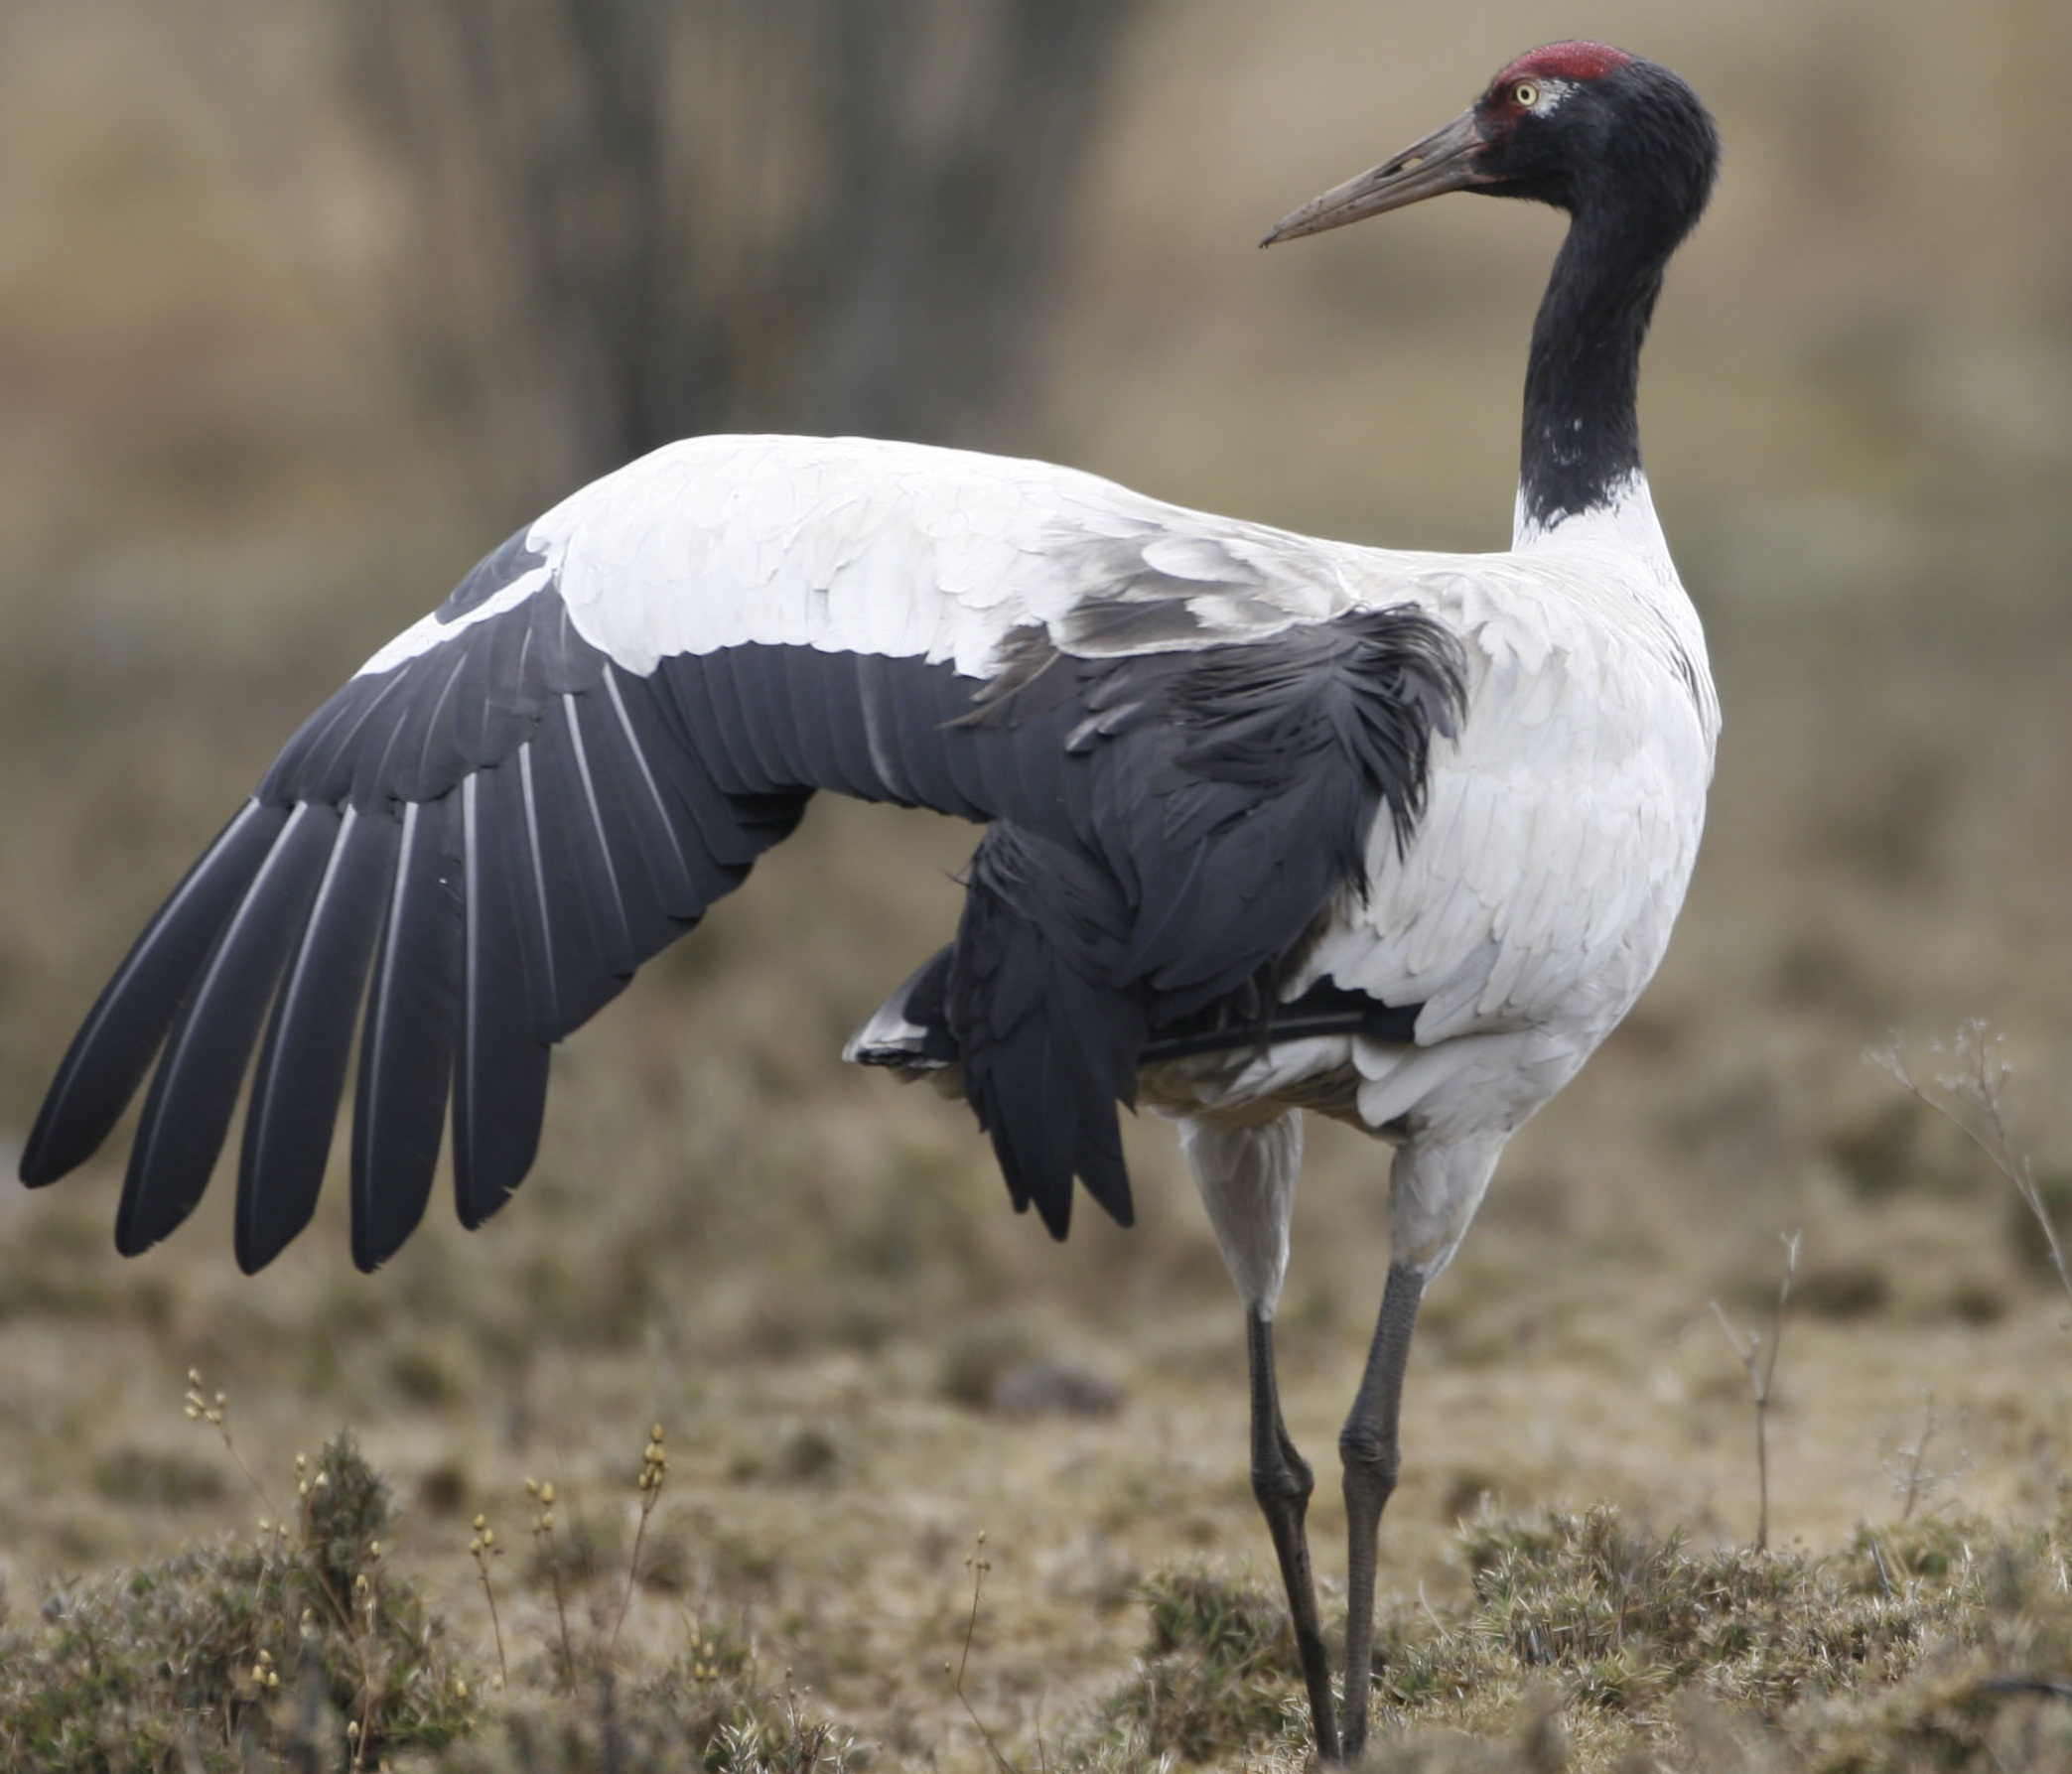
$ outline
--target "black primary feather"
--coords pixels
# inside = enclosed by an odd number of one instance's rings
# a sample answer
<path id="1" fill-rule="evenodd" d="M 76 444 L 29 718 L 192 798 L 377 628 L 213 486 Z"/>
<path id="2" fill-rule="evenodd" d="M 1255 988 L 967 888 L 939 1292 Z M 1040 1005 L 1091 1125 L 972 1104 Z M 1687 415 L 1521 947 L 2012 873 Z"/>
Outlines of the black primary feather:
<path id="1" fill-rule="evenodd" d="M 239 1087 L 276 980 L 337 839 L 340 817 L 331 807 L 301 803 L 288 814 L 278 838 L 236 909 L 224 923 L 169 1034 L 141 1116 L 117 1215 L 116 1243 L 123 1254 L 135 1254 L 159 1242 L 187 1218 L 202 1196 L 223 1144 Z"/>
<path id="2" fill-rule="evenodd" d="M 459 790 L 464 910 L 461 1003 L 455 1061 L 453 1114 L 456 1205 L 460 1219 L 470 1230 L 484 1222 L 513 1193 L 533 1162 L 542 1129 L 551 1048 L 534 1033 L 527 991 L 518 899 L 524 885 L 498 862 L 498 853 L 483 832 L 483 774 L 465 778 Z"/>
<path id="3" fill-rule="evenodd" d="M 285 806 L 267 807 L 248 801 L 202 856 L 139 936 L 80 1026 L 52 1083 L 24 1149 L 19 1175 L 31 1187 L 48 1186 L 81 1163 L 106 1140 L 141 1081 L 225 919 L 241 899 L 266 859 L 289 813 Z"/>
<path id="4" fill-rule="evenodd" d="M 463 916 L 458 839 L 447 829 L 456 811 L 451 797 L 437 802 L 405 804 L 386 917 L 375 956 L 363 1025 L 353 1132 L 351 1174 L 351 1240 L 354 1265 L 370 1272 L 392 1255 L 421 1219 L 437 1163 L 454 1058 L 462 965 Z"/>
<path id="5" fill-rule="evenodd" d="M 287 966 L 256 1069 L 245 1121 L 234 1232 L 236 1261 L 247 1274 L 264 1268 L 308 1222 L 318 1201 L 347 1069 L 353 1032 L 380 924 L 384 896 L 394 869 L 400 826 L 390 813 L 362 814 L 348 806 L 301 934 L 300 947 Z"/>

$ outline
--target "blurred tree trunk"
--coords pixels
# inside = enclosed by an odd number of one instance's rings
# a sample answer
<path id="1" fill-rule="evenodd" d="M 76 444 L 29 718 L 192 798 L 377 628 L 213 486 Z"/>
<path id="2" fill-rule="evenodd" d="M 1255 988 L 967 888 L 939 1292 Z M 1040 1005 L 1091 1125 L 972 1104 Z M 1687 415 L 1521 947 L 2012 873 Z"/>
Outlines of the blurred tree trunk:
<path id="1" fill-rule="evenodd" d="M 354 86 L 385 135 L 403 148 L 421 205 L 421 259 L 399 282 L 398 304 L 419 386 L 486 454 L 492 498 L 523 505 L 679 436 L 718 430 L 797 430 L 983 442 L 1025 387 L 1065 221 L 1114 60 L 1139 0 L 341 0 Z"/>

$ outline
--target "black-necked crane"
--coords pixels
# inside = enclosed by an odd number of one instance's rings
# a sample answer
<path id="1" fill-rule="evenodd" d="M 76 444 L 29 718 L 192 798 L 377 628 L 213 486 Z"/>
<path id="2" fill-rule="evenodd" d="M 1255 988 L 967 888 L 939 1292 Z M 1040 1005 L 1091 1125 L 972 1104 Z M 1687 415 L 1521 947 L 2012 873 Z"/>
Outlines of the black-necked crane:
<path id="1" fill-rule="evenodd" d="M 1638 355 L 1667 262 L 1708 202 L 1719 150 L 1709 114 L 1676 74 L 1607 46 L 1569 41 L 1519 58 L 1455 121 L 1288 216 L 1267 241 L 1314 233 L 1454 190 L 1538 200 L 1572 216 L 1532 333 L 1513 548 L 1489 555 L 1376 551 L 1174 507 L 1069 469 L 877 441 L 707 437 L 667 447 L 582 489 L 486 557 L 441 607 L 381 649 L 302 728 L 137 941 L 74 1037 L 25 1148 L 22 1179 L 41 1186 L 76 1167 L 106 1139 L 156 1056 L 116 1221 L 122 1253 L 156 1245 L 193 1211 L 215 1165 L 256 1044 L 235 1200 L 236 1258 L 265 1266 L 312 1217 L 358 1028 L 349 1193 L 353 1261 L 371 1271 L 398 1249 L 426 1208 L 450 1100 L 457 1211 L 471 1228 L 497 1210 L 530 1168 L 542 1123 L 550 1052 L 792 829 L 816 789 L 934 809 L 983 823 L 955 940 L 901 986 L 848 1051 L 960 1089 L 991 1139 L 1014 1202 L 1065 1236 L 1075 1179 L 1119 1222 L 1132 1218 L 1116 1107 L 1141 1102 L 1173 1118 L 1248 1318 L 1252 1478 L 1285 1577 L 1320 1753 L 1356 1757 L 1366 1737 L 1377 1526 L 1398 1474 L 1397 1405 L 1420 1296 L 1457 1247 L 1509 1137 L 1570 1078 L 1629 1009 L 1661 959 L 1696 857 L 1719 720 L 1701 628 L 1671 562 L 1642 472 L 1635 411 Z M 1303 1526 L 1313 1479 L 1281 1421 L 1272 1334 L 1308 1109 L 1390 1142 L 1389 1266 L 1367 1368 L 1340 1437 L 1350 1538 L 1342 1735 Z"/>

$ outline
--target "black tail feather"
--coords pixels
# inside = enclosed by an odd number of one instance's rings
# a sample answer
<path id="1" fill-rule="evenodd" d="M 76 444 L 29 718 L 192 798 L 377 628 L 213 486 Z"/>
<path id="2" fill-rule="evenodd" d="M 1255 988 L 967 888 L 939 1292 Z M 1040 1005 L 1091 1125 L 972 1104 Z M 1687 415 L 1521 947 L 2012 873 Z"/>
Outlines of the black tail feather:
<path id="1" fill-rule="evenodd" d="M 864 751 L 896 799 L 970 819 L 985 818 L 983 798 L 974 798 L 972 783 L 953 761 L 957 748 L 944 746 L 940 735 L 969 707 L 969 689 L 952 674 L 913 674 L 905 661 L 866 654 L 853 659 L 856 676 L 855 725 L 860 729 Z"/>
<path id="2" fill-rule="evenodd" d="M 1118 1105 L 1133 1100 L 1135 1062 L 1147 1030 L 1143 994 L 1113 986 L 1112 960 L 1127 943 L 1128 915 L 1110 881 L 1072 852 L 1007 825 L 994 825 L 974 856 L 946 993 L 947 1019 L 963 1059 L 965 1095 L 994 1146 L 1018 1210 L 1033 1204 L 1054 1238 L 1068 1233 L 1074 1175 L 1121 1225 L 1133 1223 L 1133 1204 L 1121 1150 Z"/>
<path id="3" fill-rule="evenodd" d="M 693 751 L 723 790 L 734 795 L 765 791 L 785 782 L 791 773 L 781 759 L 760 756 L 756 737 L 740 721 L 727 648 L 711 654 L 700 655 L 669 673 L 675 700 L 693 742 Z"/>
<path id="4" fill-rule="evenodd" d="M 766 723 L 780 730 L 787 741 L 786 754 L 803 779 L 831 791 L 882 800 L 892 787 L 876 769 L 868 748 L 857 748 L 845 716 L 854 710 L 856 692 L 853 682 L 837 682 L 837 694 L 829 694 L 830 667 L 805 649 L 773 649 L 747 681 L 755 686 L 757 711 Z M 849 676 L 854 662 L 845 656 L 833 670 L 838 680 Z"/>

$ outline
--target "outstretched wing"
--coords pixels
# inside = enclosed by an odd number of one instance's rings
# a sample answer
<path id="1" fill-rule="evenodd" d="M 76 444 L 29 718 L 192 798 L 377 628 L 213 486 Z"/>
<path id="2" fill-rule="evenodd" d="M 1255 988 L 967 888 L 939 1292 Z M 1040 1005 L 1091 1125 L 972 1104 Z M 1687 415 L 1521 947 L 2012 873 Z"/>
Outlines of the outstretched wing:
<path id="1" fill-rule="evenodd" d="M 1061 1230 L 1073 1165 L 1113 1142 L 1099 1131 L 1032 1160 L 1022 1062 L 1051 1063 L 1068 1034 L 1053 1015 L 1064 978 L 1141 1021 L 1198 1006 L 1274 961 L 1350 878 L 1375 807 L 1414 816 L 1426 741 L 1450 699 L 1443 633 L 1409 613 L 1359 614 L 1331 549 L 1164 506 L 1071 472 L 903 446 L 711 438 L 663 451 L 582 491 L 485 559 L 440 609 L 383 649 L 308 723 L 139 939 L 72 1042 L 24 1153 L 25 1181 L 55 1181 L 103 1142 L 157 1056 L 117 1218 L 120 1249 L 147 1249 L 191 1213 L 214 1168 L 256 1043 L 235 1213 L 238 1260 L 266 1264 L 313 1214 L 355 1034 L 360 1044 L 351 1168 L 353 1258 L 365 1269 L 385 1261 L 422 1217 L 452 1097 L 458 1211 L 470 1226 L 496 1210 L 530 1167 L 542 1123 L 549 1047 L 595 1012 L 791 830 L 815 788 L 1000 821 L 1060 857 L 1040 890 L 981 870 L 964 1003 L 994 1094 L 976 1096 L 1020 1198 Z M 1125 1026 L 1110 1065 L 1068 1080 L 1112 1121 L 1136 1057 Z M 1092 878 L 1111 931 L 1091 942 L 1057 881 Z M 973 968 L 1012 949 L 1036 996 L 972 987 Z M 1127 1213 L 1119 1153 L 1095 1192 Z"/>

